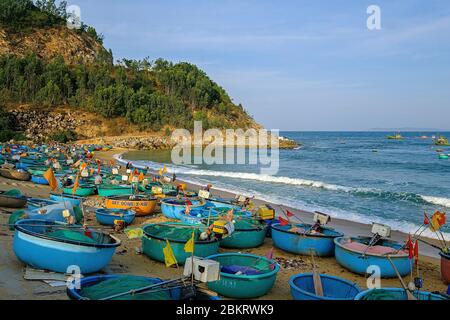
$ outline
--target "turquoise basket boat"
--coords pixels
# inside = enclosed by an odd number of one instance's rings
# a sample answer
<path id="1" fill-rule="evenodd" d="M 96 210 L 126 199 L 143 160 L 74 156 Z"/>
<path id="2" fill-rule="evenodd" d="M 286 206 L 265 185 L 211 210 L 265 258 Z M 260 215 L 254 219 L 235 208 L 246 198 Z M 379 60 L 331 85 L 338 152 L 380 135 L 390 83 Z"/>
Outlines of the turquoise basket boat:
<path id="1" fill-rule="evenodd" d="M 186 243 L 192 236 L 192 231 L 195 230 L 195 235 L 194 256 L 201 257 L 209 256 L 217 253 L 219 249 L 219 244 L 218 240 L 198 241 L 198 237 L 201 231 L 198 229 L 193 229 L 191 225 L 180 223 L 170 223 L 152 224 L 148 225 L 143 228 L 144 234 L 142 238 L 142 249 L 145 255 L 156 261 L 165 262 L 163 248 L 166 247 L 166 240 L 168 240 L 178 264 L 183 265 L 187 258 L 191 256 L 191 253 L 186 253 L 184 247 Z"/>
<path id="2" fill-rule="evenodd" d="M 289 282 L 291 290 L 291 294 L 294 300 L 353 300 L 362 290 L 355 284 L 347 280 L 338 277 L 322 274 L 320 275 L 323 291 L 323 296 L 319 296 L 315 294 L 314 282 L 312 273 L 307 273 L 303 274 L 299 274 L 292 277 Z"/>
<path id="3" fill-rule="evenodd" d="M 220 246 L 224 248 L 233 248 L 240 249 L 255 248 L 261 246 L 264 242 L 267 233 L 268 225 L 258 220 L 250 219 L 236 217 L 235 230 L 231 235 L 223 238 L 220 243 Z"/>
<path id="4" fill-rule="evenodd" d="M 355 298 L 355 300 L 408 300 L 408 298 L 405 290 L 401 288 L 382 288 L 378 289 L 372 289 L 364 291 L 358 294 Z M 413 294 L 417 300 L 427 301 L 431 300 L 435 301 L 440 300 L 450 300 L 445 296 L 441 295 L 423 291 L 414 291 Z"/>
<path id="5" fill-rule="evenodd" d="M 366 237 L 341 237 L 335 239 L 335 255 L 338 263 L 347 269 L 357 274 L 366 275 L 370 266 L 378 266 L 380 270 L 380 276 L 383 278 L 395 278 L 397 275 L 385 253 L 374 253 L 372 249 L 376 251 L 377 247 L 373 247 L 365 252 L 366 245 L 370 242 L 370 238 Z M 411 273 L 411 262 L 409 259 L 408 253 L 402 249 L 403 245 L 397 242 L 382 239 L 378 245 L 393 251 L 389 255 L 393 263 L 401 276 L 405 276 Z"/>
<path id="6" fill-rule="evenodd" d="M 103 225 L 109 225 L 113 226 L 115 220 L 120 220 L 124 221 L 126 225 L 129 225 L 134 221 L 135 217 L 135 213 L 133 210 L 117 209 L 105 209 L 101 208 L 96 210 L 96 218 L 99 223 Z"/>
<path id="7" fill-rule="evenodd" d="M 277 263 L 264 257 L 250 254 L 232 253 L 227 253 L 223 254 L 218 254 L 205 258 L 209 260 L 215 260 L 221 264 L 220 280 L 213 282 L 209 282 L 207 285 L 209 289 L 225 297 L 241 299 L 250 299 L 260 297 L 266 295 L 272 288 L 276 280 L 277 273 L 279 272 L 279 267 Z M 224 268 L 231 268 L 237 266 L 243 270 L 243 274 L 235 274 L 224 272 Z M 260 274 L 248 274 L 250 271 L 258 271 Z"/>
<path id="8" fill-rule="evenodd" d="M 157 278 L 146 277 L 130 275 L 114 275 L 89 276 L 81 279 L 77 288 L 75 281 L 71 283 L 74 285 L 67 289 L 67 294 L 71 300 L 103 300 L 110 296 L 158 284 L 162 285 L 168 282 Z M 183 300 L 183 288 L 177 287 L 167 290 L 150 290 L 146 293 L 130 294 L 111 299 L 112 300 Z M 196 291 L 195 300 L 217 300 L 217 298 Z"/>
<path id="9" fill-rule="evenodd" d="M 118 196 L 125 195 L 131 195 L 133 194 L 133 190 L 132 186 L 124 185 L 101 185 L 97 187 L 98 193 L 99 196 L 104 197 Z"/>
<path id="10" fill-rule="evenodd" d="M 99 271 L 107 265 L 111 260 L 116 248 L 120 245 L 120 240 L 106 234 L 94 231 L 90 231 L 90 236 L 86 235 L 84 229 L 76 229 L 51 221 L 26 219 L 18 221 L 15 225 L 15 233 L 13 243 L 13 249 L 15 254 L 20 261 L 35 268 L 64 273 L 68 272 L 68 266 L 78 266 L 82 275 Z"/>
<path id="11" fill-rule="evenodd" d="M 291 231 L 292 225 L 281 226 L 280 222 L 271 225 L 272 230 L 271 235 L 274 245 L 274 246 L 285 251 L 297 254 L 306 255 L 310 255 L 313 253 L 318 256 L 333 256 L 335 250 L 334 239 L 343 236 L 343 234 L 332 229 L 323 227 L 320 233 L 312 234 L 308 233 L 304 234 Z M 304 224 L 298 224 L 294 226 L 305 231 L 310 229 L 312 225 Z"/>
<path id="12" fill-rule="evenodd" d="M 96 189 L 97 188 L 93 185 L 80 185 L 76 190 L 75 194 L 74 195 L 82 197 L 86 197 L 94 194 Z M 67 187 L 63 189 L 65 194 L 72 194 L 73 186 L 69 187 Z"/>

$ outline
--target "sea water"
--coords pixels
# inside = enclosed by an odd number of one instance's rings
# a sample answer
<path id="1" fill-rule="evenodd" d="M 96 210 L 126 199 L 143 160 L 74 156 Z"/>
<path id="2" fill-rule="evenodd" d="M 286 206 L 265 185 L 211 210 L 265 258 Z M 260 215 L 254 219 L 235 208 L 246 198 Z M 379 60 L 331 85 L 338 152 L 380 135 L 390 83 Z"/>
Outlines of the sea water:
<path id="1" fill-rule="evenodd" d="M 136 164 L 158 169 L 166 163 L 169 175 L 175 172 L 179 179 L 200 184 L 212 183 L 215 188 L 250 195 L 275 203 L 310 211 L 322 211 L 338 218 L 365 223 L 378 222 L 390 225 L 393 229 L 405 232 L 414 232 L 423 222 L 423 213 L 427 212 L 430 217 L 436 210 L 450 211 L 450 160 L 441 160 L 436 149 L 444 149 L 444 153 L 450 153 L 450 148 L 435 146 L 431 138 L 434 133 L 410 132 L 403 134 L 405 140 L 387 140 L 388 132 L 281 132 L 281 135 L 293 139 L 302 144 L 302 148 L 295 150 L 280 150 L 279 172 L 272 176 L 260 174 L 259 167 L 254 165 L 229 165 L 225 164 L 173 166 L 170 162 L 170 151 L 146 151 L 132 152 L 122 155 L 123 159 L 129 160 Z M 442 230 L 449 236 L 450 228 L 448 223 Z M 423 235 L 434 236 L 429 231 Z M 449 137 L 450 133 L 441 133 Z"/>

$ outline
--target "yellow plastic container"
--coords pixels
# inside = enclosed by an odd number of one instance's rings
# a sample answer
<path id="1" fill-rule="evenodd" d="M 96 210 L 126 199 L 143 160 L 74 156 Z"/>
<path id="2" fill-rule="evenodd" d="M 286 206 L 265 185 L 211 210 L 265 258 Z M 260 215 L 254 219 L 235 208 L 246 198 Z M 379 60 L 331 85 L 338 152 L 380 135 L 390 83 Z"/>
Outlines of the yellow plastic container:
<path id="1" fill-rule="evenodd" d="M 217 233 L 218 234 L 225 234 L 225 221 L 218 220 L 213 223 L 213 232 Z"/>
<path id="2" fill-rule="evenodd" d="M 257 212 L 259 217 L 264 220 L 274 219 L 275 217 L 275 210 L 270 208 L 265 205 L 259 207 Z"/>

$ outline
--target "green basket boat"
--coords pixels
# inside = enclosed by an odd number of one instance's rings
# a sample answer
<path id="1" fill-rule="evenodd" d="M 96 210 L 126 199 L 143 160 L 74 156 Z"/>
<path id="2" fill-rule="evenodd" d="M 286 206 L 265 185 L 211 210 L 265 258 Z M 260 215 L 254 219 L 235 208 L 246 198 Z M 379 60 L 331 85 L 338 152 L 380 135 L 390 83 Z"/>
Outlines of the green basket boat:
<path id="1" fill-rule="evenodd" d="M 220 243 L 220 247 L 227 248 L 245 249 L 246 248 L 255 248 L 261 246 L 264 242 L 267 233 L 268 225 L 261 221 L 255 219 L 251 219 L 245 216 L 243 217 L 236 217 L 235 230 L 231 235 L 223 238 Z"/>
<path id="2" fill-rule="evenodd" d="M 87 185 L 80 185 L 76 190 L 75 194 L 72 193 L 73 187 L 74 186 L 66 187 L 63 189 L 65 194 L 78 196 L 83 197 L 89 196 L 94 194 L 95 192 L 96 187 L 93 185 L 89 185 L 85 184 Z"/>
<path id="3" fill-rule="evenodd" d="M 165 261 L 163 251 L 167 244 L 165 240 L 168 240 L 178 264 L 183 265 L 187 258 L 191 256 L 191 253 L 187 253 L 184 251 L 184 247 L 187 241 L 191 239 L 193 230 L 195 230 L 195 235 L 194 256 L 201 257 L 209 256 L 217 253 L 219 249 L 219 243 L 217 239 L 204 241 L 198 241 L 199 234 L 204 231 L 206 227 L 193 229 L 192 225 L 175 222 L 168 222 L 166 223 L 148 225 L 143 228 L 144 234 L 142 238 L 142 247 L 143 253 L 152 259 L 158 261 L 163 262 Z"/>
<path id="4" fill-rule="evenodd" d="M 108 197 L 126 195 L 132 195 L 133 193 L 133 187 L 128 185 L 120 185 L 104 184 L 97 187 L 98 193 L 99 196 L 104 197 Z"/>
<path id="5" fill-rule="evenodd" d="M 207 284 L 209 289 L 223 296 L 231 298 L 248 299 L 260 297 L 266 295 L 272 288 L 276 280 L 276 276 L 280 269 L 277 263 L 264 257 L 250 254 L 232 253 L 226 253 L 205 257 L 209 260 L 215 260 L 221 264 L 220 280 L 213 282 Z M 241 269 L 241 274 L 233 274 L 228 272 L 235 267 Z M 224 269 L 228 269 L 226 273 Z"/>

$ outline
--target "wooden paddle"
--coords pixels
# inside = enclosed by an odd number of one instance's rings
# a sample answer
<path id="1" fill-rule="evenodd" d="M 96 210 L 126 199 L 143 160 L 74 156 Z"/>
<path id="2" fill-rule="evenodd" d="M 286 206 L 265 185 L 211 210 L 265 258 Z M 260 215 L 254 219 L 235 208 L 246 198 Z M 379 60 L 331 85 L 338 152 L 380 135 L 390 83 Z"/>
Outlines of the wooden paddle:
<path id="1" fill-rule="evenodd" d="M 386 255 L 387 258 L 393 268 L 396 273 L 397 277 L 398 277 L 403 288 L 406 292 L 408 300 L 417 300 L 417 299 L 409 290 L 403 280 L 401 276 L 391 259 L 389 255 Z"/>
<path id="2" fill-rule="evenodd" d="M 320 274 L 315 263 L 314 257 L 314 253 L 315 252 L 311 251 L 312 264 L 313 270 L 313 278 L 315 293 L 318 296 L 323 297 L 323 288 L 321 280 Z"/>

